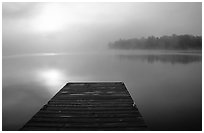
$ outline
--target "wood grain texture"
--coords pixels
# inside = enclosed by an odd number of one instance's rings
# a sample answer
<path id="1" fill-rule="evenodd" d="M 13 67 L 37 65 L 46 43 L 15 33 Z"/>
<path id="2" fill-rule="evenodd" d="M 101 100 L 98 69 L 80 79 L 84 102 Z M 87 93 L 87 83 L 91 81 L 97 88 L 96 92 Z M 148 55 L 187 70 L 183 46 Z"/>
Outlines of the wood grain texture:
<path id="1" fill-rule="evenodd" d="M 134 131 L 139 130 L 139 131 L 148 130 L 146 125 L 139 111 L 126 88 L 123 82 L 89 82 L 87 83 L 67 83 L 49 102 L 45 105 L 23 126 L 21 130 L 34 131 L 67 131 L 65 130 L 74 131 L 123 131 L 130 130 Z"/>

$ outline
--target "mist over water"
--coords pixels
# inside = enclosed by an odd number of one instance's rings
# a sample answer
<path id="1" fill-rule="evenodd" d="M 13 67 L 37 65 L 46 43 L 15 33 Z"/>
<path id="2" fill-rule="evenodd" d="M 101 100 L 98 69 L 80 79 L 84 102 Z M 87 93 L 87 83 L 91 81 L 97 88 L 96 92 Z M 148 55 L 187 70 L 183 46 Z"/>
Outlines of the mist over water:
<path id="1" fill-rule="evenodd" d="M 154 3 L 124 3 L 49 3 L 8 3 L 4 2 L 2 8 L 2 28 L 3 32 L 2 37 L 3 56 L 12 55 L 42 53 L 56 53 L 89 52 L 105 50 L 108 48 L 108 43 L 113 42 L 119 39 L 123 39 L 147 37 L 153 35 L 157 37 L 175 34 L 180 35 L 184 34 L 197 35 L 202 36 L 202 3 L 184 3 L 164 3 L 160 2 Z"/>
<path id="2" fill-rule="evenodd" d="M 129 48 L 129 50 L 115 49 L 110 49 L 108 43 L 118 41 L 119 45 L 122 40 L 129 43 L 137 38 L 143 42 L 143 37 L 147 38 L 150 36 L 162 45 L 164 40 L 167 45 L 170 37 L 175 37 L 174 39 L 170 39 L 172 44 L 178 44 L 179 37 L 187 33 L 189 38 L 193 36 L 198 36 L 199 44 L 202 40 L 202 2 L 164 3 L 160 2 L 154 3 L 51 3 L 20 3 L 4 2 L 2 5 L 2 120 L 2 124 L 3 130 L 18 130 L 45 104 L 68 82 L 109 81 L 120 81 L 124 82 L 126 86 L 150 130 L 201 130 L 202 124 L 202 52 L 199 48 L 196 50 L 168 50 L 164 48 L 163 50 L 141 50 Z M 157 37 L 161 37 L 159 42 Z M 181 43 L 185 47 L 186 43 Z"/>
<path id="3" fill-rule="evenodd" d="M 168 54 L 159 51 L 151 53 L 146 51 L 140 51 L 140 53 L 131 54 L 127 52 L 119 53 L 93 54 L 66 54 L 50 55 L 20 56 L 3 58 L 3 130 L 17 130 L 21 127 L 53 96 L 68 82 L 93 81 L 120 81 L 124 82 L 127 88 L 138 107 L 150 130 L 201 130 L 202 110 L 201 108 L 202 94 L 201 53 L 186 54 L 177 52 L 172 52 Z"/>

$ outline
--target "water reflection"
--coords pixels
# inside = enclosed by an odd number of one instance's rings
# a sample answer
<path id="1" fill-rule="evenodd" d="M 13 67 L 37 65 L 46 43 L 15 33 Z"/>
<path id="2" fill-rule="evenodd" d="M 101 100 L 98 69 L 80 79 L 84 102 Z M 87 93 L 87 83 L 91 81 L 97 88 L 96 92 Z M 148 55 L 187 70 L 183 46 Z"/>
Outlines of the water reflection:
<path id="1" fill-rule="evenodd" d="M 35 56 L 37 57 L 21 58 L 19 57 L 15 58 L 3 59 L 3 63 L 2 68 L 3 66 L 2 93 L 2 114 L 3 124 L 2 126 L 3 130 L 17 130 L 20 128 L 50 99 L 68 80 L 67 76 L 65 76 L 65 72 L 61 69 L 49 63 L 48 58 L 45 59 L 41 57 Z"/>
<path id="2" fill-rule="evenodd" d="M 42 84 L 44 84 L 48 86 L 49 87 L 56 87 L 62 84 L 67 81 L 69 81 L 65 75 L 60 70 L 56 69 L 46 69 L 48 70 L 44 69 L 46 70 L 40 70 L 38 71 L 36 76 L 42 81 Z"/>
<path id="3" fill-rule="evenodd" d="M 121 59 L 135 60 L 139 60 L 144 62 L 147 61 L 149 63 L 153 63 L 160 62 L 164 63 L 179 64 L 177 63 L 182 64 L 187 64 L 195 62 L 200 62 L 202 60 L 202 56 L 200 55 L 185 55 L 173 54 L 171 55 L 165 54 L 161 55 L 118 55 L 118 58 Z"/>
<path id="4" fill-rule="evenodd" d="M 36 82 L 30 81 L 32 82 L 25 83 L 11 84 L 7 86 L 3 86 L 2 94 L 2 110 L 3 130 L 17 130 L 21 127 L 22 127 L 25 122 L 35 113 L 46 103 L 47 99 L 51 98 L 51 96 L 45 88 L 40 84 Z"/>
<path id="5" fill-rule="evenodd" d="M 201 61 L 201 55 L 197 54 L 166 54 L 154 53 L 153 55 L 147 54 L 141 51 L 142 53 L 134 53 L 102 54 L 104 55 L 96 54 L 48 54 L 25 56 L 20 56 L 9 58 L 3 58 L 2 98 L 3 124 L 3 130 L 18 130 L 27 121 L 54 95 L 68 82 L 85 81 L 122 81 L 126 83 L 127 88 L 138 107 L 146 122 L 151 130 L 200 130 L 202 118 L 202 68 Z"/>

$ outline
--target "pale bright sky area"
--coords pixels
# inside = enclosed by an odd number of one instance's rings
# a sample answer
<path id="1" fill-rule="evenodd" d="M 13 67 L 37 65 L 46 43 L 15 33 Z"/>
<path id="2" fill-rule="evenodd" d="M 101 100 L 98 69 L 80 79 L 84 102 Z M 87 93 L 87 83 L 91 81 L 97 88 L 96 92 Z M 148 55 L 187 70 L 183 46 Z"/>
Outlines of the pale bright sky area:
<path id="1" fill-rule="evenodd" d="M 202 3 L 194 3 L 189 3 L 3 3 L 2 25 L 3 33 L 2 37 L 3 41 L 3 56 L 8 55 L 15 55 L 31 53 L 56 53 L 63 52 L 67 53 L 75 51 L 77 52 L 82 51 L 93 51 L 107 48 L 108 43 L 115 41 L 121 38 L 125 39 L 137 37 L 157 36 L 177 34 L 181 34 L 202 35 Z"/>

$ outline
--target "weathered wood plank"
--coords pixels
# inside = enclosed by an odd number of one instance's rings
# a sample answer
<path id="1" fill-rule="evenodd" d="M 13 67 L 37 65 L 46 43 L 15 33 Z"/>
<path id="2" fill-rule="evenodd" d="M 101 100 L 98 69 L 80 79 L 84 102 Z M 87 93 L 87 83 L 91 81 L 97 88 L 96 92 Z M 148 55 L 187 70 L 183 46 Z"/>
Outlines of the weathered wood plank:
<path id="1" fill-rule="evenodd" d="M 147 130 L 147 127 L 140 113 L 134 103 L 130 95 L 125 86 L 123 82 L 93 82 L 91 83 L 69 83 L 64 86 L 54 97 L 33 116 L 31 120 L 26 123 L 22 130 L 44 131 L 45 130 L 49 131 L 52 130 L 59 130 L 82 131 L 108 131 L 140 130 Z"/>
<path id="2" fill-rule="evenodd" d="M 61 117 L 65 118 L 69 117 L 78 118 L 78 117 L 83 118 L 99 118 L 103 117 L 104 118 L 119 117 L 137 117 L 141 116 L 141 115 L 137 113 L 138 114 L 130 114 L 132 113 L 128 114 L 101 114 L 103 113 L 99 114 L 78 114 L 80 113 L 76 114 L 65 114 L 67 113 L 61 114 L 41 114 L 43 113 L 39 114 L 33 117 L 36 118 L 45 118 L 43 117 L 48 118 L 57 118 Z"/>

